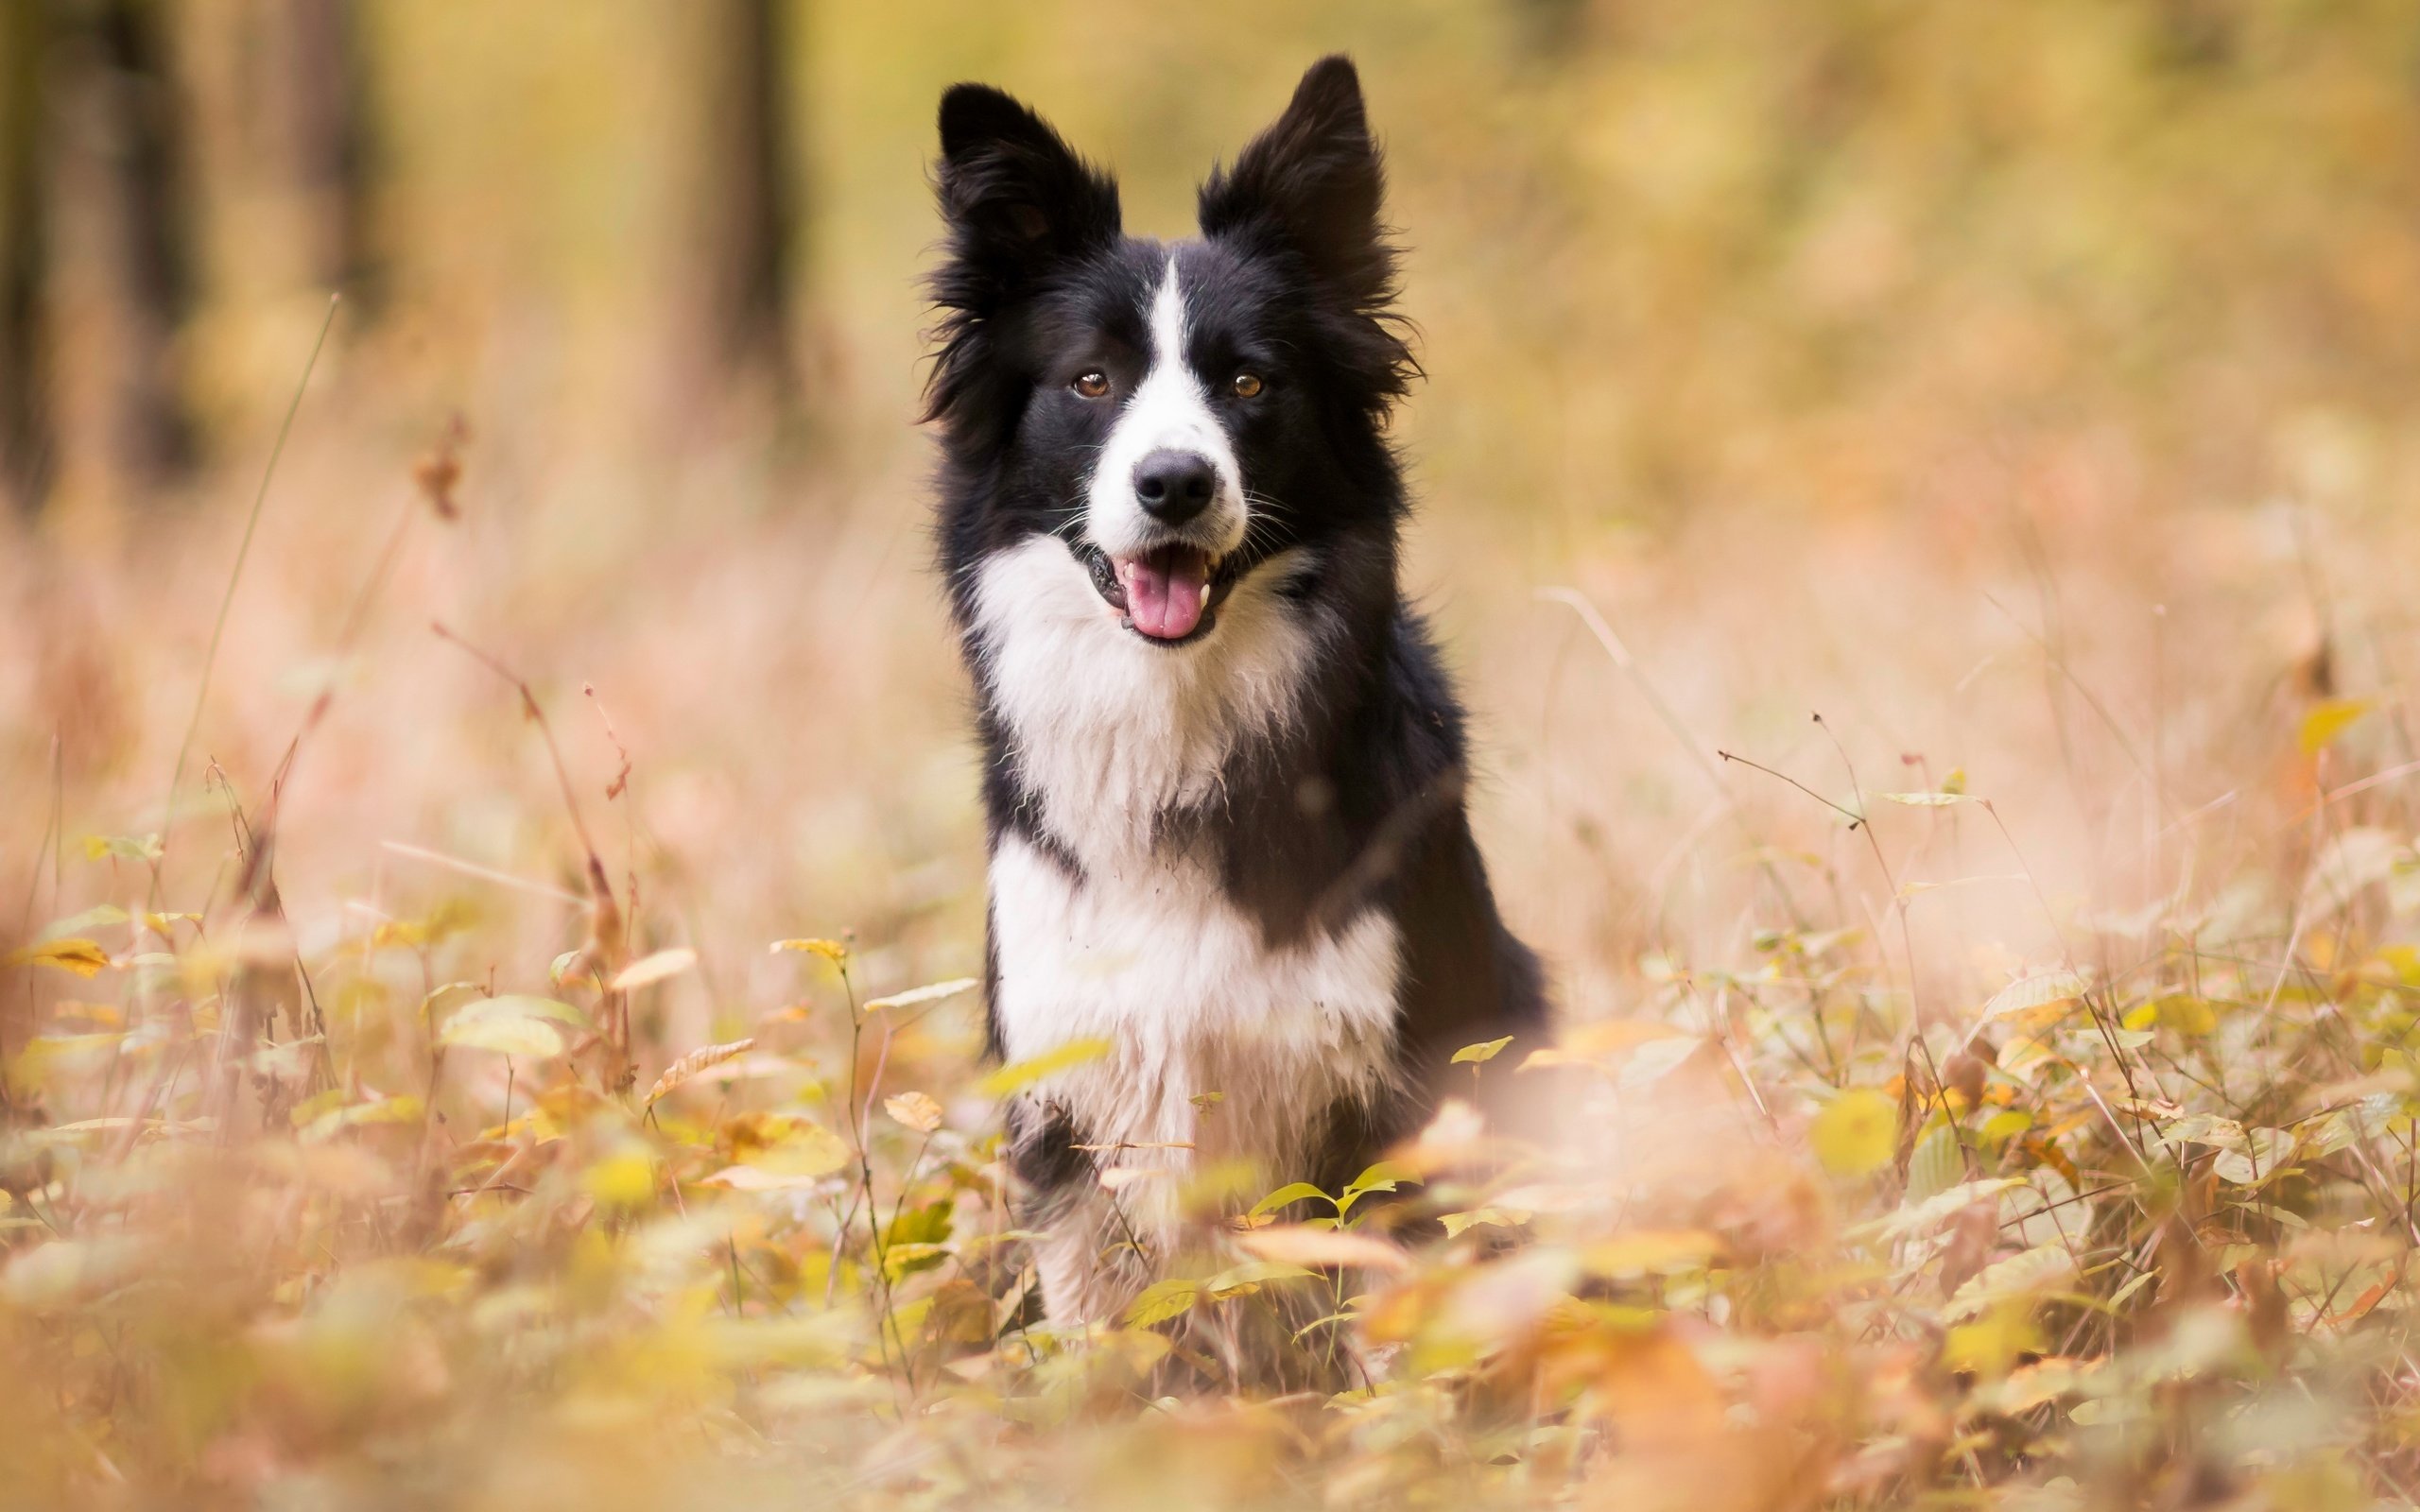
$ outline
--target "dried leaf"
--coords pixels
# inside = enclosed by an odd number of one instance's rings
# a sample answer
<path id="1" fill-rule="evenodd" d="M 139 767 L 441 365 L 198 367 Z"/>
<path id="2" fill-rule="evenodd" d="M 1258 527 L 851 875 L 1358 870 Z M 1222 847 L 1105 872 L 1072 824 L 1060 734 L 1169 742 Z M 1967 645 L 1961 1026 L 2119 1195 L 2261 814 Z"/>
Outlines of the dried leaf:
<path id="1" fill-rule="evenodd" d="M 910 1091 L 885 1099 L 884 1107 L 892 1118 L 910 1129 L 928 1135 L 941 1128 L 943 1119 L 943 1109 L 936 1100 L 922 1091 Z"/>
<path id="2" fill-rule="evenodd" d="M 948 1000 L 980 986 L 978 979 L 969 977 L 951 980 L 868 1000 L 863 1005 L 866 1011 L 894 1010 L 924 1005 Z"/>
<path id="3" fill-rule="evenodd" d="M 676 947 L 653 953 L 623 968 L 610 983 L 611 991 L 629 992 L 657 983 L 690 969 L 697 961 L 697 953 L 688 947 Z"/>
<path id="4" fill-rule="evenodd" d="M 753 1050 L 755 1041 L 752 1037 L 733 1041 L 704 1046 L 684 1055 L 670 1065 L 651 1087 L 645 1099 L 645 1105 L 650 1106 L 671 1091 L 708 1069 Z"/>
<path id="5" fill-rule="evenodd" d="M 2061 970 L 2029 976 L 2009 984 L 1988 1000 L 1981 1011 L 1981 1018 L 1987 1022 L 2078 998 L 2090 988 L 2090 978 L 2075 971 Z"/>
<path id="6" fill-rule="evenodd" d="M 1409 1268 L 1410 1259 L 1403 1250 L 1374 1237 L 1349 1230 L 1296 1226 L 1269 1227 L 1238 1237 L 1238 1246 L 1261 1259 L 1305 1266 L 1357 1266 L 1395 1273 Z"/>

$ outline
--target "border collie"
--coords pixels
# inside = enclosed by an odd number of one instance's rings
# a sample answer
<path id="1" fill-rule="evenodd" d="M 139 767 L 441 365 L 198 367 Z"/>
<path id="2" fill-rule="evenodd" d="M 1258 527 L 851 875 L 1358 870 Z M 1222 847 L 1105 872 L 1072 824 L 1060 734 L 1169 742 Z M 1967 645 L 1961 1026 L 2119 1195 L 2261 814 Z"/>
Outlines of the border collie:
<path id="1" fill-rule="evenodd" d="M 1424 1120 L 1443 1066 L 1460 1046 L 1543 1028 L 1538 961 L 1502 924 L 1463 809 L 1464 717 L 1425 626 L 1398 587 L 1398 533 L 1409 505 L 1386 420 L 1417 370 L 1394 316 L 1394 253 L 1380 221 L 1382 173 L 1353 64 L 1334 56 L 1310 67 L 1282 116 L 1199 190 L 1199 238 L 1167 243 L 1124 234 L 1116 184 L 1011 95 L 963 83 L 941 99 L 938 193 L 949 241 L 930 286 L 941 315 L 926 418 L 941 423 L 940 555 L 977 705 L 989 828 L 988 1026 L 991 1053 L 1015 1062 L 1094 1038 L 1112 1048 L 1023 1092 L 1008 1109 L 1010 1156 L 1053 1323 L 1113 1322 L 1185 1245 L 1184 1186 L 1218 1177 L 1251 1194 L 1304 1178 L 1334 1191 Z"/>

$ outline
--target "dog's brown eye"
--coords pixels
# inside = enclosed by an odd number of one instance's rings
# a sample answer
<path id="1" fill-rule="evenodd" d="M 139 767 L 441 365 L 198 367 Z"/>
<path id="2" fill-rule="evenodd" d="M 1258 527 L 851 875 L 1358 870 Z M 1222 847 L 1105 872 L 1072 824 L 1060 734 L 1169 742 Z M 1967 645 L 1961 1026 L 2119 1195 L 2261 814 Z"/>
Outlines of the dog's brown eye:
<path id="1" fill-rule="evenodd" d="M 1110 384 L 1106 374 L 1098 370 L 1088 370 L 1079 375 L 1073 382 L 1071 386 L 1075 392 L 1087 399 L 1098 399 L 1106 396 L 1110 388 Z"/>
<path id="2" fill-rule="evenodd" d="M 1237 373 L 1233 380 L 1233 390 L 1237 397 L 1247 399 L 1254 398 L 1263 391 L 1265 385 L 1261 377 L 1249 371 Z"/>

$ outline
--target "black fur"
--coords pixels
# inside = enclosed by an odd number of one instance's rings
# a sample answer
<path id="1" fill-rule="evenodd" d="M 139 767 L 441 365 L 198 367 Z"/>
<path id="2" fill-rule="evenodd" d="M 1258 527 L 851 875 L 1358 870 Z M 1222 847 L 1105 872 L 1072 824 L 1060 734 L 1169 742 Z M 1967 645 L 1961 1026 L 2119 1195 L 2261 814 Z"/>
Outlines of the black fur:
<path id="1" fill-rule="evenodd" d="M 1201 188 L 1201 240 L 1176 247 L 1192 320 L 1188 355 L 1203 372 L 1247 364 L 1269 384 L 1262 397 L 1222 414 L 1253 498 L 1253 529 L 1238 558 L 1249 573 L 1289 546 L 1311 547 L 1286 593 L 1343 627 L 1316 666 L 1298 730 L 1237 749 L 1217 807 L 1157 816 L 1167 834 L 1206 843 L 1221 862 L 1226 888 L 1274 945 L 1339 928 L 1373 907 L 1394 917 L 1406 954 L 1395 1055 L 1407 1092 L 1378 1108 L 1338 1108 L 1322 1177 L 1338 1184 L 1417 1125 L 1454 1049 L 1502 1035 L 1538 1037 L 1546 1013 L 1538 960 L 1502 924 L 1462 805 L 1468 763 L 1462 711 L 1428 636 L 1398 588 L 1398 533 L 1409 505 L 1384 421 L 1417 372 L 1393 307 L 1396 255 L 1379 220 L 1383 177 L 1352 64 L 1330 57 L 1309 70 L 1281 119 Z M 957 85 L 942 97 L 938 193 L 948 228 L 947 255 L 929 285 L 942 314 L 927 408 L 942 433 L 940 554 L 975 688 L 992 836 L 1019 833 L 1075 873 L 1080 864 L 1046 833 L 1004 731 L 974 630 L 975 570 L 988 554 L 1049 532 L 1081 548 L 1081 499 L 1110 416 L 1068 392 L 1074 375 L 1098 367 L 1123 386 L 1150 360 L 1146 310 L 1170 249 L 1123 235 L 1115 186 L 1016 100 L 982 85 Z M 1058 1119 L 1027 1119 L 1011 1132 L 1028 1180 L 1073 1179 L 1072 1131 Z"/>

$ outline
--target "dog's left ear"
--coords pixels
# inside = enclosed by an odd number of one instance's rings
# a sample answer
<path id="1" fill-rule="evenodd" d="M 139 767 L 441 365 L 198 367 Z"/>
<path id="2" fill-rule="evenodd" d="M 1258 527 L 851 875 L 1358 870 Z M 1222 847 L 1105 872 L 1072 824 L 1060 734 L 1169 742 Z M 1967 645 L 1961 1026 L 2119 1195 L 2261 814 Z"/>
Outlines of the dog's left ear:
<path id="1" fill-rule="evenodd" d="M 1291 249 L 1315 275 L 1343 294 L 1356 310 L 1374 314 L 1383 308 L 1393 293 L 1393 255 L 1379 219 L 1383 187 L 1380 154 L 1371 135 L 1357 70 L 1347 58 L 1335 54 L 1307 69 L 1285 112 L 1245 148 L 1231 170 L 1217 170 L 1199 193 L 1199 222 L 1205 236 L 1259 239 Z"/>

